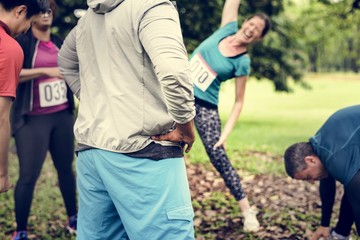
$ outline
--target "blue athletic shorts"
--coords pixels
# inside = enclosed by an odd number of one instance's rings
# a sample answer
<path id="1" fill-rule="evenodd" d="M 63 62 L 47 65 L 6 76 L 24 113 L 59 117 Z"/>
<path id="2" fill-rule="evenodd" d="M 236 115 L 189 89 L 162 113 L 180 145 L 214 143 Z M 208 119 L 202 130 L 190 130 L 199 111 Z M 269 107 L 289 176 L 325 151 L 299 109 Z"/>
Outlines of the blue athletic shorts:
<path id="1" fill-rule="evenodd" d="M 77 240 L 91 240 L 95 239 L 108 240 L 127 239 L 136 240 L 194 239 L 193 219 L 194 215 L 184 161 L 183 158 L 173 158 L 156 161 L 140 158 L 133 158 L 122 154 L 96 149 L 91 149 L 79 152 L 77 162 L 77 182 L 79 198 L 79 205 L 77 235 Z"/>

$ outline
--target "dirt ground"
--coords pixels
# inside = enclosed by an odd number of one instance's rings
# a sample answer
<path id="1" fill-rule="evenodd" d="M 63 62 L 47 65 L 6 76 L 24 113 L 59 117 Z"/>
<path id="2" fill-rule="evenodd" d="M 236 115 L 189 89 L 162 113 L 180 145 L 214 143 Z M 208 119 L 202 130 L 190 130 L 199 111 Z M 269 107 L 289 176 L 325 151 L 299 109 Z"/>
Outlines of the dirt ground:
<path id="1" fill-rule="evenodd" d="M 194 203 L 195 217 L 194 221 L 197 234 L 196 240 L 209 239 L 301 239 L 306 239 L 313 230 L 318 226 L 321 206 L 318 191 L 318 183 L 312 183 L 294 180 L 288 177 L 269 175 L 251 175 L 244 172 L 238 172 L 242 179 L 242 184 L 249 199 L 259 210 L 258 218 L 262 227 L 259 232 L 252 234 L 246 233 L 242 231 L 243 225 L 241 214 L 236 202 L 225 185 L 223 180 L 212 166 L 206 168 L 202 165 L 187 164 L 189 182 L 193 201 Z M 343 193 L 343 187 L 339 184 L 336 198 L 335 213 L 339 206 L 339 202 Z M 337 213 L 332 216 L 336 217 Z"/>

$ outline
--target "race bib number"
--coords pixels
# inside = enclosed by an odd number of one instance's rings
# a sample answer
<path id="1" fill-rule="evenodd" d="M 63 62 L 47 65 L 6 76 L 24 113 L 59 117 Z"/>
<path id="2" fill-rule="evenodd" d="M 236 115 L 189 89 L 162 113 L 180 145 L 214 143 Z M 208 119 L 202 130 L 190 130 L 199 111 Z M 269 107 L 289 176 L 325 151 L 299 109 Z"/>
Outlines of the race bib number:
<path id="1" fill-rule="evenodd" d="M 212 69 L 206 62 L 199 53 L 197 54 L 191 58 L 190 62 L 190 66 L 195 85 L 204 92 L 207 90 L 207 89 L 215 79 L 217 75 Z"/>
<path id="2" fill-rule="evenodd" d="M 40 106 L 43 107 L 47 107 L 56 106 L 64 103 L 68 101 L 66 94 L 67 90 L 66 85 L 64 80 L 60 79 L 54 79 L 54 80 L 47 82 L 43 82 L 39 84 L 39 88 Z"/>

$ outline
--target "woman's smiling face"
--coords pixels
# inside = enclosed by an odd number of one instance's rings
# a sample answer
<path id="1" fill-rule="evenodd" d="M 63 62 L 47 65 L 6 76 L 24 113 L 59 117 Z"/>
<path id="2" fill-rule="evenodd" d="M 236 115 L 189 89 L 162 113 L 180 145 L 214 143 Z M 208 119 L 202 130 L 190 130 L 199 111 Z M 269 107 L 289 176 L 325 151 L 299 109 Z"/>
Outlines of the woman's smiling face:
<path id="1" fill-rule="evenodd" d="M 239 40 L 240 38 L 243 43 L 251 44 L 249 43 L 251 43 L 261 39 L 262 37 L 262 33 L 265 27 L 265 21 L 261 18 L 258 16 L 254 16 L 243 23 L 241 28 L 236 34 Z"/>

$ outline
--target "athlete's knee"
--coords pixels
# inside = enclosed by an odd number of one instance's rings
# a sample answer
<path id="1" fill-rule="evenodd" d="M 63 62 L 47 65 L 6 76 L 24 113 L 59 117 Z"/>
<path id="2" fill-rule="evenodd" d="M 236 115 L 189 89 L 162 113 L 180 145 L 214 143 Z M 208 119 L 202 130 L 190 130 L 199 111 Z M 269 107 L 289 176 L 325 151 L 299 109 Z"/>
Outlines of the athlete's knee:
<path id="1" fill-rule="evenodd" d="M 40 174 L 33 173 L 29 173 L 27 174 L 20 174 L 19 179 L 17 184 L 22 185 L 31 186 L 35 185 L 38 179 L 39 175 Z"/>

